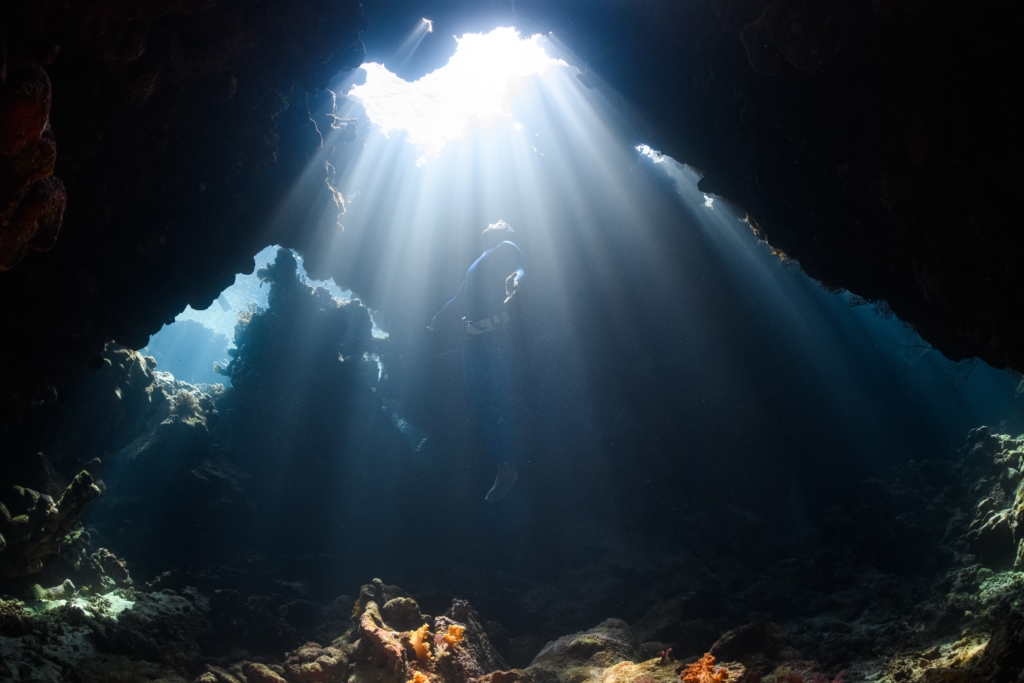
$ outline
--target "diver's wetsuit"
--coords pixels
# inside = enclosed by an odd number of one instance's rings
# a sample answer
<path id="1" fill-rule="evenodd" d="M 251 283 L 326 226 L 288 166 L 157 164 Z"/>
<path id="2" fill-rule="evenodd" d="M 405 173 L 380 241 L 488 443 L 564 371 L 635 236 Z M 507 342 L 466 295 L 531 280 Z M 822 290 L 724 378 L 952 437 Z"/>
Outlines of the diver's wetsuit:
<path id="1" fill-rule="evenodd" d="M 464 377 L 470 401 L 479 421 L 485 448 L 499 465 L 514 466 L 516 458 L 516 440 L 514 426 L 508 406 L 508 399 L 514 368 L 511 340 L 506 328 L 507 322 L 497 322 L 493 330 L 477 334 L 465 333 L 463 343 L 463 363 Z M 469 322 L 491 319 L 504 313 L 505 283 L 508 276 L 518 272 L 520 283 L 522 279 L 522 253 L 513 242 L 505 241 L 483 253 L 468 270 L 464 281 L 458 292 L 436 315 L 438 321 L 458 316 Z"/>

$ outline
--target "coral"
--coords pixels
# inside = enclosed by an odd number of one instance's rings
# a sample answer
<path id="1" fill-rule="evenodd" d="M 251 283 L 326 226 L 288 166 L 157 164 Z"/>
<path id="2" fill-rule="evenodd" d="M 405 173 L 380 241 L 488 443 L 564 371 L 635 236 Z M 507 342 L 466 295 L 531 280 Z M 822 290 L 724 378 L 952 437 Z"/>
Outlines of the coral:
<path id="1" fill-rule="evenodd" d="M 202 414 L 199 398 L 193 393 L 186 389 L 182 388 L 175 393 L 172 398 L 173 411 L 178 416 L 186 420 L 201 418 Z"/>
<path id="2" fill-rule="evenodd" d="M 101 494 L 88 471 L 82 471 L 70 483 L 56 503 L 47 495 L 18 486 L 5 494 L 0 502 L 0 533 L 6 541 L 6 546 L 0 553 L 0 579 L 27 577 L 39 572 L 43 567 L 44 559 L 58 554 L 61 541 L 73 528 L 87 505 Z"/>
<path id="3" fill-rule="evenodd" d="M 415 653 L 417 660 L 422 663 L 429 662 L 432 658 L 430 650 L 429 629 L 429 625 L 425 624 L 409 634 L 409 642 Z"/>
<path id="4" fill-rule="evenodd" d="M 414 671 L 411 679 L 406 683 L 429 683 L 429 678 L 423 672 L 419 671 Z"/>
<path id="5" fill-rule="evenodd" d="M 8 637 L 15 637 L 23 635 L 29 632 L 31 626 L 29 622 L 28 616 L 24 608 L 18 601 L 10 600 L 0 599 L 0 635 Z"/>
<path id="6" fill-rule="evenodd" d="M 450 624 L 448 627 L 448 632 L 442 636 L 448 646 L 452 646 L 461 642 L 464 636 L 466 628 L 465 626 L 454 624 Z"/>
<path id="7" fill-rule="evenodd" d="M 723 668 L 715 668 L 716 658 L 709 653 L 705 653 L 699 660 L 687 665 L 680 675 L 681 679 L 684 683 L 723 683 L 729 679 L 729 674 L 727 670 Z"/>
<path id="8" fill-rule="evenodd" d="M 128 588 L 132 586 L 132 581 L 127 564 L 124 560 L 105 548 L 100 548 L 89 556 L 87 572 L 92 573 L 90 584 L 95 591 L 104 592 L 117 588 Z"/>

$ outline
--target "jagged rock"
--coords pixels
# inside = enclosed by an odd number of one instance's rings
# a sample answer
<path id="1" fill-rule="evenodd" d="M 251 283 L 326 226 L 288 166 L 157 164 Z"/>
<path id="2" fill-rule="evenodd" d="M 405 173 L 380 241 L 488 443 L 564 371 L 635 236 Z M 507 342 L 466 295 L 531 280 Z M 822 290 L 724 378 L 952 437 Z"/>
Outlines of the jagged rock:
<path id="1" fill-rule="evenodd" d="M 973 549 L 986 565 L 994 565 L 1014 556 L 1013 532 L 1011 527 L 1009 510 L 1002 510 L 992 514 L 982 522 L 979 527 L 970 531 L 967 537 Z"/>
<path id="2" fill-rule="evenodd" d="M 89 557 L 90 570 L 93 575 L 91 583 L 95 590 L 106 592 L 115 588 L 127 588 L 133 585 L 126 561 L 104 548 L 100 548 Z"/>
<path id="3" fill-rule="evenodd" d="M 455 648 L 454 654 L 467 678 L 475 678 L 492 671 L 509 669 L 508 665 L 491 642 L 477 613 L 467 601 L 455 599 L 444 617 L 437 617 L 434 626 L 435 633 L 447 633 L 449 624 L 454 623 L 465 627 L 464 637 L 459 647 Z"/>
<path id="4" fill-rule="evenodd" d="M 1024 481 L 1017 488 L 1013 505 L 1010 514 L 1010 520 L 1015 539 L 1019 541 L 1024 541 Z"/>
<path id="5" fill-rule="evenodd" d="M 322 647 L 316 643 L 307 643 L 291 653 L 283 666 L 285 678 L 291 683 L 345 683 L 349 663 L 341 649 L 331 647 Z"/>
<path id="6" fill-rule="evenodd" d="M 978 666 L 985 680 L 994 683 L 1021 683 L 1024 679 L 1024 616 L 1017 611 L 1006 616 L 993 631 Z"/>
<path id="7" fill-rule="evenodd" d="M 744 625 L 731 630 L 721 636 L 708 651 L 721 662 L 739 662 L 750 668 L 766 673 L 773 668 L 772 662 L 785 652 L 785 659 L 797 659 L 800 653 L 793 651 L 790 640 L 779 625 L 769 622 L 761 621 Z"/>
<path id="8" fill-rule="evenodd" d="M 411 598 L 413 597 L 396 586 L 387 586 L 379 579 L 375 579 L 370 583 L 359 586 L 359 596 L 355 600 L 355 604 L 352 608 L 352 618 L 359 618 L 371 602 L 375 602 L 379 605 L 383 605 L 397 598 Z"/>
<path id="9" fill-rule="evenodd" d="M 590 630 L 562 637 L 546 645 L 526 670 L 537 683 L 574 683 L 593 678 L 602 670 L 624 661 L 637 662 L 640 658 L 640 643 L 627 624 L 619 619 L 609 619 Z"/>

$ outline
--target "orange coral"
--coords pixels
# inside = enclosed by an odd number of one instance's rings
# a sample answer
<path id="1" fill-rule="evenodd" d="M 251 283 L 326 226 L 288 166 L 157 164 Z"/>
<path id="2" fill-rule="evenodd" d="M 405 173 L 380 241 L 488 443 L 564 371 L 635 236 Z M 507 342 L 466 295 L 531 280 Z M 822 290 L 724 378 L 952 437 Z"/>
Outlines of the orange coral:
<path id="1" fill-rule="evenodd" d="M 410 643 L 416 653 L 417 660 L 421 662 L 426 662 L 431 660 L 431 656 L 428 638 L 428 632 L 429 626 L 425 624 L 418 629 L 410 633 Z M 414 683 L 421 683 L 417 679 Z"/>
<path id="2" fill-rule="evenodd" d="M 725 683 L 729 676 L 728 671 L 723 668 L 715 669 L 715 657 L 707 652 L 701 659 L 696 662 L 690 664 L 682 671 L 681 676 L 683 683 Z"/>
<path id="3" fill-rule="evenodd" d="M 419 671 L 415 671 L 413 674 L 413 678 L 406 683 L 429 683 L 429 678 L 423 673 Z"/>
<path id="4" fill-rule="evenodd" d="M 464 636 L 465 626 L 452 624 L 448 626 L 448 633 L 443 636 L 446 642 L 450 647 L 462 641 Z"/>

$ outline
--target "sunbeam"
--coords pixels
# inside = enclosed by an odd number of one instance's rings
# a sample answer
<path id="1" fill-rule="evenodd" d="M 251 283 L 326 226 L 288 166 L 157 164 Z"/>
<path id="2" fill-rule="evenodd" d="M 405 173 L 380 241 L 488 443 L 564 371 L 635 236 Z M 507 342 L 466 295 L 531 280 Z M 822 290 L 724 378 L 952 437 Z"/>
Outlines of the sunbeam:
<path id="1" fill-rule="evenodd" d="M 363 65 L 366 75 L 366 82 L 351 89 L 349 95 L 362 103 L 369 119 L 386 135 L 404 130 L 408 140 L 425 154 L 418 162 L 423 164 L 426 156 L 438 156 L 448 141 L 463 138 L 473 123 L 485 123 L 510 116 L 507 107 L 511 92 L 521 79 L 546 73 L 552 66 L 565 66 L 564 62 L 549 58 L 539 44 L 539 34 L 523 40 L 514 28 L 498 28 L 487 34 L 467 34 L 458 39 L 458 48 L 446 65 L 412 83 L 403 80 L 380 64 L 370 62 Z M 431 23 L 424 19 L 420 33 L 433 30 Z"/>

